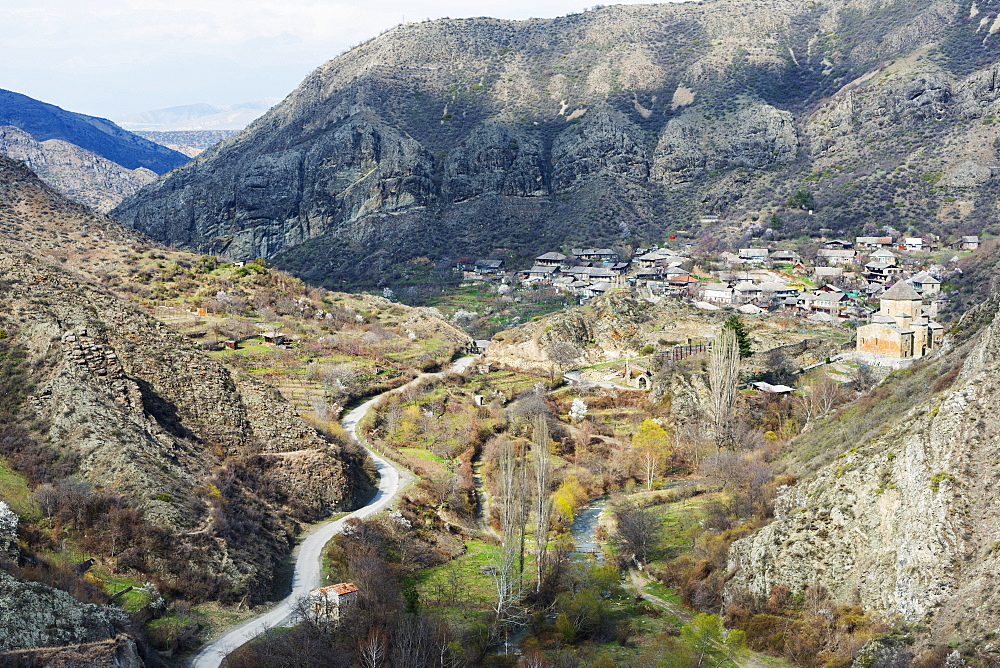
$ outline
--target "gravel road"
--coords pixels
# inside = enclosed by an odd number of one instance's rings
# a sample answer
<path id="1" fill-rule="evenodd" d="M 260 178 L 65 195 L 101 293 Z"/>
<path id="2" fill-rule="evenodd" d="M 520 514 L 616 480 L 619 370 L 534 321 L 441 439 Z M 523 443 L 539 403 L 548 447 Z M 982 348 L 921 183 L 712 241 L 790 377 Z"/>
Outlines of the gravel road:
<path id="1" fill-rule="evenodd" d="M 229 653 L 271 628 L 279 626 L 290 619 L 296 602 L 310 591 L 320 586 L 321 570 L 321 557 L 324 546 L 336 535 L 341 532 L 346 521 L 353 518 L 364 518 L 386 509 L 412 476 L 398 469 L 376 453 L 366 448 L 379 473 L 378 490 L 367 505 L 339 519 L 319 524 L 304 537 L 297 548 L 291 593 L 268 611 L 242 623 L 205 645 L 192 659 L 192 668 L 218 668 Z M 357 424 L 384 393 L 366 401 L 348 413 L 341 421 L 346 430 L 357 440 Z M 474 357 L 464 357 L 454 362 L 449 372 L 463 373 L 474 361 Z M 391 392 L 397 392 L 425 378 L 442 374 L 423 374 L 404 386 Z"/>

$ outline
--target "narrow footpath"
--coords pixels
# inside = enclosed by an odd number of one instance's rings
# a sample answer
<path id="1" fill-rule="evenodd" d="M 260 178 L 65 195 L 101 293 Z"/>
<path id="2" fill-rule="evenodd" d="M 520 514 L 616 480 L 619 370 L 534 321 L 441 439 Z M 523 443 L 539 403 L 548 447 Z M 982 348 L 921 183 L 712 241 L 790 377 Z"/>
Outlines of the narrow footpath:
<path id="1" fill-rule="evenodd" d="M 283 624 L 291 618 L 296 602 L 320 585 L 323 548 L 331 539 L 342 531 L 347 520 L 365 518 L 386 509 L 412 477 L 370 449 L 364 447 L 376 466 L 379 476 L 378 488 L 372 499 L 363 507 L 339 519 L 319 524 L 306 535 L 296 549 L 296 558 L 290 594 L 269 610 L 236 626 L 224 634 L 206 644 L 191 660 L 192 668 L 218 668 L 228 654 L 268 630 Z M 406 385 L 371 398 L 348 413 L 341 421 L 345 429 L 365 447 L 358 437 L 357 426 L 374 404 L 386 394 L 401 391 L 429 377 L 442 376 L 442 373 L 422 374 Z M 474 357 L 464 357 L 453 363 L 449 372 L 463 373 L 474 362 Z"/>

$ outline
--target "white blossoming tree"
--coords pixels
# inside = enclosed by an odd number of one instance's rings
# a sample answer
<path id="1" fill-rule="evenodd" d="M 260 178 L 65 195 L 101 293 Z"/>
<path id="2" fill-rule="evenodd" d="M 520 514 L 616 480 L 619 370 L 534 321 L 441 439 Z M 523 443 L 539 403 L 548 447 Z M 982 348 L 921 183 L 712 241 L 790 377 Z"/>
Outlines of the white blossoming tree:
<path id="1" fill-rule="evenodd" d="M 16 536 L 19 519 L 16 513 L 12 511 L 6 502 L 0 500 L 0 539 L 8 538 L 12 538 Z"/>
<path id="2" fill-rule="evenodd" d="M 579 398 L 576 398 L 572 401 L 569 413 L 570 418 L 575 421 L 579 421 L 586 417 L 588 411 L 588 407 L 583 400 Z"/>

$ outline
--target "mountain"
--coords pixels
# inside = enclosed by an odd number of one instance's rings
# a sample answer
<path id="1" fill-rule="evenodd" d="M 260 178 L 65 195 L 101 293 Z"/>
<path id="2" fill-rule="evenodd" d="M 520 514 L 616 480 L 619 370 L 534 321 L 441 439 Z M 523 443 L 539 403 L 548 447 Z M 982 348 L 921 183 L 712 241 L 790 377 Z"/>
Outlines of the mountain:
<path id="1" fill-rule="evenodd" d="M 44 181 L 67 196 L 105 214 L 121 202 L 123 198 L 155 179 L 155 173 L 143 167 L 129 169 L 61 139 L 50 139 L 40 142 L 35 140 L 30 134 L 12 126 L 0 127 L 0 154 L 24 162 Z"/>
<path id="2" fill-rule="evenodd" d="M 12 91 L 0 90 L 0 126 L 12 126 L 20 129 L 39 142 L 55 139 L 75 145 L 130 170 L 144 168 L 161 175 L 187 162 L 186 156 L 126 131 L 108 120 L 71 112 Z"/>
<path id="3" fill-rule="evenodd" d="M 519 260 L 568 244 L 641 243 L 681 228 L 702 233 L 703 244 L 721 246 L 771 226 L 774 235 L 850 234 L 889 225 L 914 233 L 991 231 L 1000 188 L 994 176 L 1000 112 L 998 8 L 981 2 L 971 9 L 956 0 L 707 0 L 695 3 L 607 7 L 550 20 L 508 21 L 484 18 L 404 24 L 326 63 L 246 131 L 127 199 L 113 215 L 163 242 L 243 258 L 264 256 L 314 282 L 402 283 L 454 256 L 494 253 Z M 724 225 L 703 229 L 699 219 L 709 213 L 723 215 Z"/>
<path id="4" fill-rule="evenodd" d="M 160 132 L 183 131 L 237 131 L 243 129 L 279 101 L 275 98 L 265 98 L 257 101 L 219 106 L 200 103 L 147 111 L 126 116 L 115 120 L 122 127 L 131 131 L 155 131 Z"/>

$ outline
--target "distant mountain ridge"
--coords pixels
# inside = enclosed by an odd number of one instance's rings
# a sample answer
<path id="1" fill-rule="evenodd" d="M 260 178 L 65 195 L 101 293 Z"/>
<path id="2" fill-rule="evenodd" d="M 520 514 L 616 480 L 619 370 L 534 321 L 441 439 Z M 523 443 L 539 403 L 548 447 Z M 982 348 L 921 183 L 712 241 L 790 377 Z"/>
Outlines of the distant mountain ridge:
<path id="1" fill-rule="evenodd" d="M 107 213 L 125 198 L 156 178 L 156 173 L 142 167 L 132 170 L 61 139 L 50 139 L 40 142 L 21 129 L 11 126 L 0 126 L 0 154 L 23 162 L 45 182 L 63 194 L 102 213 Z"/>
<path id="2" fill-rule="evenodd" d="M 483 18 L 404 24 L 328 62 L 247 130 L 136 193 L 113 212 L 120 220 L 167 243 L 243 259 L 267 257 L 308 280 L 330 286 L 404 284 L 460 256 L 493 254 L 523 263 L 535 254 L 575 244 L 642 245 L 682 229 L 721 249 L 770 229 L 773 236 L 870 233 L 886 224 L 909 234 L 1000 232 L 995 215 L 1000 194 L 997 148 L 1000 144 L 1000 35 L 994 35 L 1000 8 L 985 2 L 970 8 L 958 0 L 706 0 L 699 2 L 607 7 L 550 20 L 509 21 Z M 795 204 L 799 190 L 807 191 L 812 213 Z M 723 225 L 699 223 L 706 214 L 722 215 Z"/>
<path id="3" fill-rule="evenodd" d="M 122 127 L 131 131 L 154 131 L 161 132 L 184 131 L 237 131 L 242 130 L 278 102 L 278 98 L 264 98 L 256 101 L 220 106 L 201 103 L 147 111 L 129 115 L 115 120 Z"/>
<path id="4" fill-rule="evenodd" d="M 188 162 L 187 156 L 145 139 L 125 130 L 108 120 L 67 111 L 58 107 L 15 92 L 0 89 L 0 126 L 13 126 L 19 128 L 40 142 L 52 139 L 59 139 L 75 145 L 129 169 L 146 168 L 158 174 L 163 174 Z"/>

